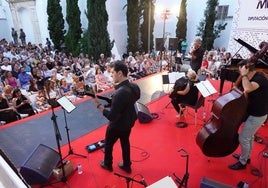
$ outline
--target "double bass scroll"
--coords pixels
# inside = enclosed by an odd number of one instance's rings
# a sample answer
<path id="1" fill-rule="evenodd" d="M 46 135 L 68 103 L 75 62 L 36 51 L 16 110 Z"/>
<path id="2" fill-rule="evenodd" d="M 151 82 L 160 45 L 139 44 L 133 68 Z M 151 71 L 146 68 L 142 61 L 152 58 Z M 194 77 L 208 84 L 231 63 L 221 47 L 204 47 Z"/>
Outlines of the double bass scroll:
<path id="1" fill-rule="evenodd" d="M 247 103 L 244 93 L 237 89 L 232 89 L 230 92 L 219 97 L 213 104 L 211 113 L 212 115 L 210 119 L 201 129 L 198 134 L 196 138 L 196 142 L 197 144 L 205 155 L 211 157 L 223 157 L 228 155 L 234 152 L 237 148 L 239 144 L 238 137 L 238 131 L 239 127 L 245 118 L 246 117 Z"/>

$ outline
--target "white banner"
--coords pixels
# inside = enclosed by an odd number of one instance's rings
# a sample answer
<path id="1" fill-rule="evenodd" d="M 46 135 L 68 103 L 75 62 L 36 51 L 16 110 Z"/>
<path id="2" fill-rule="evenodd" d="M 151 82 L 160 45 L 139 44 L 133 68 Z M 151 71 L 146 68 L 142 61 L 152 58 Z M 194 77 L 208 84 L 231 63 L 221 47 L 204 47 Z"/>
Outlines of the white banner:
<path id="1" fill-rule="evenodd" d="M 268 0 L 250 0 L 248 1 L 240 1 L 240 11 L 238 23 L 238 28 L 241 29 L 267 29 L 268 21 Z"/>

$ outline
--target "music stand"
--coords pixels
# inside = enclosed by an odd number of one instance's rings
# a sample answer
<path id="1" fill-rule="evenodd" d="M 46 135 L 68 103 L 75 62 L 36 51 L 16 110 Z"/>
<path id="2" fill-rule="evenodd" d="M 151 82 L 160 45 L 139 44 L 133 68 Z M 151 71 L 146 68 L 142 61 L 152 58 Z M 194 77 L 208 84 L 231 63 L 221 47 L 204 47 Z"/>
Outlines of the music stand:
<path id="1" fill-rule="evenodd" d="M 162 75 L 162 78 L 163 84 L 168 84 L 168 90 L 169 88 L 169 84 L 173 84 L 174 85 L 176 81 L 177 80 L 185 76 L 185 73 L 183 72 L 170 72 L 172 73 L 168 73 L 167 75 Z M 164 107 L 166 108 L 168 107 L 171 102 L 170 102 Z"/>
<path id="2" fill-rule="evenodd" d="M 69 132 L 70 128 L 69 130 L 66 117 L 66 112 L 65 112 L 66 110 L 69 114 L 70 113 L 75 109 L 76 109 L 75 105 L 73 105 L 73 103 L 65 96 L 62 97 L 57 100 L 57 101 L 63 109 L 64 115 L 65 127 L 67 135 L 68 144 L 69 148 L 69 152 L 68 152 L 67 156 L 64 157 L 63 159 L 64 159 L 70 155 L 72 154 L 75 155 L 85 158 L 87 157 L 87 156 L 79 154 L 73 152 L 73 150 L 71 146 Z"/>
<path id="3" fill-rule="evenodd" d="M 205 81 L 202 81 L 196 84 L 197 87 L 200 92 L 203 96 L 205 98 L 209 96 L 212 97 L 213 95 L 213 94 L 217 93 L 217 91 L 214 87 L 208 80 L 203 80 Z M 213 102 L 212 98 L 210 101 Z"/>

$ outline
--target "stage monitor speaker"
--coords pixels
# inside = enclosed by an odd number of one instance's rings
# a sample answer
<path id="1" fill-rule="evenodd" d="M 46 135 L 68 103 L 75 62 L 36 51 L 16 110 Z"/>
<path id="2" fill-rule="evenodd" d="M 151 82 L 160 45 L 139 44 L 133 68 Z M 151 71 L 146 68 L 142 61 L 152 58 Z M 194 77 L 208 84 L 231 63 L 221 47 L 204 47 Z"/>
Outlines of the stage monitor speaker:
<path id="1" fill-rule="evenodd" d="M 156 51 L 163 51 L 164 49 L 163 38 L 156 38 L 155 41 L 156 49 L 155 47 Z"/>
<path id="2" fill-rule="evenodd" d="M 20 170 L 21 175 L 23 176 L 27 183 L 31 185 L 36 184 L 43 184 L 47 182 L 47 181 L 50 177 L 53 171 L 53 170 L 57 165 L 60 160 L 60 155 L 56 151 L 49 147 L 42 144 L 40 144 L 27 159 L 23 165 Z"/>
<path id="3" fill-rule="evenodd" d="M 138 102 L 135 103 L 135 108 L 139 122 L 142 123 L 147 123 L 151 122 L 153 118 L 148 108 L 144 105 Z"/>
<path id="4" fill-rule="evenodd" d="M 176 38 L 169 38 L 169 50 L 176 51 L 174 50 L 178 50 L 178 39 Z"/>
<path id="5" fill-rule="evenodd" d="M 203 177 L 201 183 L 200 188 L 231 188 L 234 187 L 229 185 L 223 184 L 221 183 L 207 178 Z"/>

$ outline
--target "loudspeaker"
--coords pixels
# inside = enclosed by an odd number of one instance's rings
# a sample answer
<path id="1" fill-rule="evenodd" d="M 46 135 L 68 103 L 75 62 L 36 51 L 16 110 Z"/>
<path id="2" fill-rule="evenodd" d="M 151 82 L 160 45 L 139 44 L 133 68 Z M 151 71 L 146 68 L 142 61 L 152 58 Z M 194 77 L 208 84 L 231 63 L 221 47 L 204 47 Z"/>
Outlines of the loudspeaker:
<path id="1" fill-rule="evenodd" d="M 40 144 L 32 153 L 27 159 L 23 165 L 20 170 L 21 175 L 23 176 L 27 183 L 31 185 L 34 184 L 44 184 L 50 177 L 54 169 L 60 160 L 60 156 L 56 151 L 49 147 L 42 144 Z"/>
<path id="2" fill-rule="evenodd" d="M 229 185 L 223 184 L 221 183 L 207 178 L 203 177 L 200 185 L 200 188 L 231 188 L 234 187 Z"/>
<path id="3" fill-rule="evenodd" d="M 142 123 L 147 123 L 151 122 L 153 118 L 148 108 L 144 105 L 138 102 L 135 103 L 135 108 L 139 122 Z"/>
<path id="4" fill-rule="evenodd" d="M 156 49 L 155 47 L 156 51 L 163 51 L 164 49 L 164 47 L 163 38 L 157 38 L 155 39 Z"/>
<path id="5" fill-rule="evenodd" d="M 169 38 L 169 50 L 178 50 L 178 39 L 176 38 Z"/>

